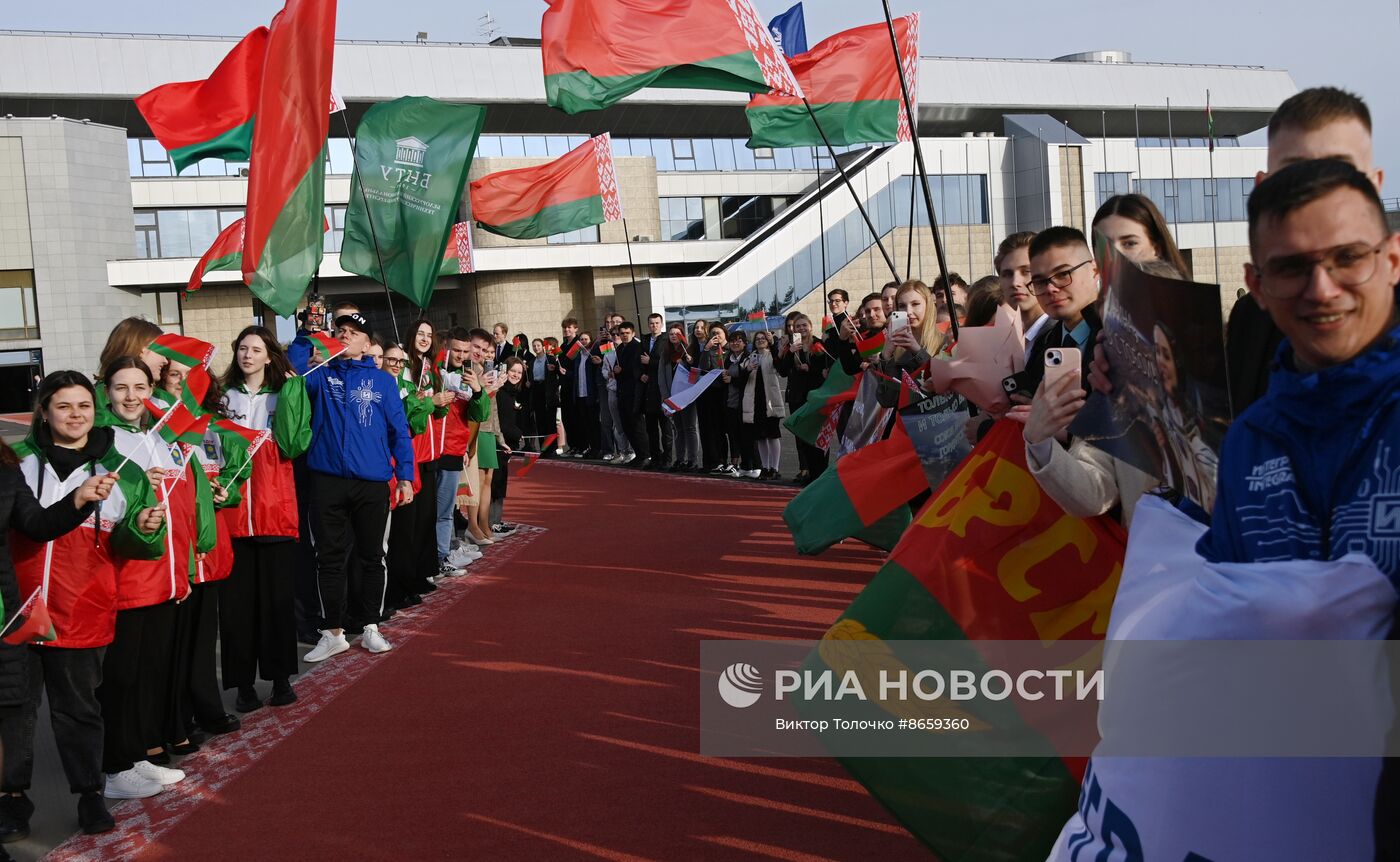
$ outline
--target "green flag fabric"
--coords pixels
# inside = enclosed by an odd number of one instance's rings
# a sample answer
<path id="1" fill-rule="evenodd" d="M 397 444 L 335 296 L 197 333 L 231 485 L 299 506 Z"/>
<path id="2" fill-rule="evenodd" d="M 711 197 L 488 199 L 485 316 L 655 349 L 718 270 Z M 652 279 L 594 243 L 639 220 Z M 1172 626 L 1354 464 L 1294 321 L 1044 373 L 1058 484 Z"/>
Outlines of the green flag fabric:
<path id="1" fill-rule="evenodd" d="M 425 97 L 406 97 L 371 107 L 358 124 L 355 153 L 357 171 L 352 183 L 340 263 L 342 268 L 379 282 L 423 308 L 428 306 L 459 209 L 468 172 L 485 118 L 485 107 L 449 104 Z"/>

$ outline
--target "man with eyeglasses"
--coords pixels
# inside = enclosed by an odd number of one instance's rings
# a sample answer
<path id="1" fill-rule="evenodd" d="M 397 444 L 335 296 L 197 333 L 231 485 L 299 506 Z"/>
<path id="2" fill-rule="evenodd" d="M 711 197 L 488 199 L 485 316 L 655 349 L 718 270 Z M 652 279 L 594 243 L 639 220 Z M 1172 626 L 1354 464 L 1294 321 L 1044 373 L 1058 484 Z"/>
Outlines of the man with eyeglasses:
<path id="1" fill-rule="evenodd" d="M 1102 324 L 1093 305 L 1099 294 L 1098 273 L 1089 244 L 1083 233 L 1073 227 L 1055 226 L 1038 233 L 1029 245 L 1031 278 L 1028 286 L 1050 321 L 1036 339 L 1026 357 L 1026 374 L 1029 386 L 1033 391 L 1039 387 L 1044 375 L 1044 358 L 1047 348 L 1074 348 L 1080 350 L 1082 359 L 1081 380 L 1086 385 L 1095 342 Z"/>

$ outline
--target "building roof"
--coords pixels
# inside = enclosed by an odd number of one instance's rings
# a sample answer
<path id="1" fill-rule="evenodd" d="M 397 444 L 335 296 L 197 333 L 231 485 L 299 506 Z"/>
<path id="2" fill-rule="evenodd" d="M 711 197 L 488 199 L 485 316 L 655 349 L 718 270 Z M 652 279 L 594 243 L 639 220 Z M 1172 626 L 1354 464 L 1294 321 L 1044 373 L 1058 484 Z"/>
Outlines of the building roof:
<path id="1" fill-rule="evenodd" d="M 920 60 L 919 128 L 926 135 L 1003 131 L 1002 114 L 1049 114 L 1090 135 L 1166 135 L 1166 100 L 1173 107 L 1173 129 L 1176 135 L 1204 135 L 1205 92 L 1209 88 L 1217 135 L 1243 134 L 1263 127 L 1275 107 L 1297 89 L 1287 71 L 1241 66 L 1118 63 L 924 56 Z M 487 131 L 591 133 L 607 128 L 620 136 L 736 136 L 748 134 L 743 109 L 745 94 L 710 91 L 647 89 L 604 111 L 571 116 L 545 106 L 539 47 L 511 45 L 428 42 L 337 41 L 335 80 L 354 117 L 370 104 L 410 94 L 488 105 Z M 139 134 L 145 128 L 130 99 L 157 85 L 206 77 L 239 37 L 64 33 L 0 30 L 0 114 L 35 115 L 57 113 L 127 127 Z"/>

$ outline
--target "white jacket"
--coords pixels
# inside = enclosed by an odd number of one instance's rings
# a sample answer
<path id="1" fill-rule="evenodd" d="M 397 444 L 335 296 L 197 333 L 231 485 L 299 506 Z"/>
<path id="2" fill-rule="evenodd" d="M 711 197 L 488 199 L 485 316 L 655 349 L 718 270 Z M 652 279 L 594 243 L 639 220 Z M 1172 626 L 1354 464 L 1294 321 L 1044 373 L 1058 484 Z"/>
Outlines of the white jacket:
<path id="1" fill-rule="evenodd" d="M 757 368 L 749 373 L 744 383 L 742 406 L 742 419 L 744 423 L 753 423 L 755 419 L 755 404 L 756 380 L 758 375 L 762 375 L 767 417 L 773 418 L 784 418 L 787 414 L 779 377 L 774 366 L 771 351 L 751 354 L 758 362 Z"/>

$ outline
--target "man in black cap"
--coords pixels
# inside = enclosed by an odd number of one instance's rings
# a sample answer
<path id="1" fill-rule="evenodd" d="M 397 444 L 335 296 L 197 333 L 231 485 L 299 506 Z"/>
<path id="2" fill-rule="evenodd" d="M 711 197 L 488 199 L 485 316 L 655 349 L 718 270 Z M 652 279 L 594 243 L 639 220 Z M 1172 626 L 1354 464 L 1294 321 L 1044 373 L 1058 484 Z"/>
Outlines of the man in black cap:
<path id="1" fill-rule="evenodd" d="M 373 333 L 365 316 L 352 311 L 335 319 L 335 335 L 345 346 L 344 353 L 304 377 L 312 411 L 312 440 L 306 456 L 312 485 L 310 523 L 316 555 L 321 639 L 305 658 L 315 663 L 349 649 L 345 628 L 362 628 L 361 644 L 372 653 L 387 652 L 391 647 L 377 629 L 385 616 L 384 597 L 386 581 L 383 554 L 389 507 L 389 481 L 397 479 L 393 492 L 399 505 L 412 501 L 415 463 L 410 431 L 394 378 L 366 356 Z M 357 589 L 348 591 L 345 570 L 348 546 L 360 566 Z"/>

